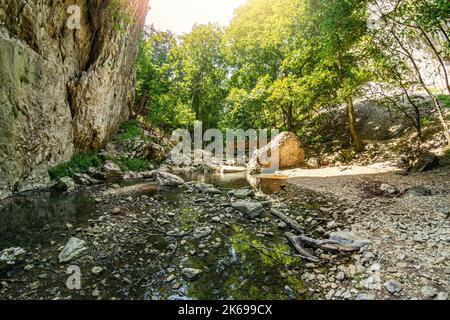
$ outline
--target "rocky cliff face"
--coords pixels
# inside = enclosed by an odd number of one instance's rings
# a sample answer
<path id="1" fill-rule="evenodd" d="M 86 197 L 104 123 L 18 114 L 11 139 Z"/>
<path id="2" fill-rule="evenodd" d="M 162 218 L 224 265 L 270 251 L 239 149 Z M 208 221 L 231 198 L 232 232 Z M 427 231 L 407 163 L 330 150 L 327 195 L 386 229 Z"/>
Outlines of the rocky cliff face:
<path id="1" fill-rule="evenodd" d="M 48 179 L 48 167 L 68 160 L 75 152 L 101 147 L 129 115 L 129 106 L 133 99 L 134 73 L 133 68 L 138 38 L 148 9 L 148 0 L 0 0 L 0 199 L 14 191 L 21 191 L 36 187 Z M 68 28 L 69 18 L 80 22 L 79 28 Z M 67 11 L 71 5 L 76 5 L 80 14 L 77 20 L 77 11 Z"/>

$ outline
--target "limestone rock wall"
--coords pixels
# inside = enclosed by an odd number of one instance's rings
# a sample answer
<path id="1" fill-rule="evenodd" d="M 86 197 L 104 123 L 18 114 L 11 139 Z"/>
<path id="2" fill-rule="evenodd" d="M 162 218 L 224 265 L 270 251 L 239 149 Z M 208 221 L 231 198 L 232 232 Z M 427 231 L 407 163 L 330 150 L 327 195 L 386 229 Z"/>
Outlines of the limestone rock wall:
<path id="1" fill-rule="evenodd" d="M 148 8 L 148 0 L 0 0 L 0 199 L 14 191 L 21 191 L 37 187 L 48 179 L 48 167 L 68 160 L 75 152 L 91 149 L 100 148 L 129 116 L 129 105 L 133 102 L 134 73 L 133 69 L 139 35 L 143 26 Z M 71 15 L 67 11 L 70 5 L 77 5 L 80 9 L 80 29 L 71 29 L 66 26 Z"/>

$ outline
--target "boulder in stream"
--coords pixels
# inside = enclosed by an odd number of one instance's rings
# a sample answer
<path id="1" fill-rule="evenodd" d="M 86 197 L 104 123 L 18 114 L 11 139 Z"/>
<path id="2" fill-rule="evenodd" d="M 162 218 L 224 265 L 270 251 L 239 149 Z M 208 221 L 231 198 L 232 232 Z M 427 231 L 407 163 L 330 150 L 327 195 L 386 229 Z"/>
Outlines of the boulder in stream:
<path id="1" fill-rule="evenodd" d="M 256 201 L 246 200 L 239 200 L 232 203 L 233 208 L 245 214 L 250 218 L 253 219 L 261 215 L 264 209 L 264 206 L 260 203 Z"/>
<path id="2" fill-rule="evenodd" d="M 164 186 L 179 186 L 185 184 L 185 182 L 182 178 L 167 172 L 161 171 L 155 171 L 153 174 L 153 178 L 157 181 L 159 185 Z"/>
<path id="3" fill-rule="evenodd" d="M 286 132 L 282 132 L 268 144 L 262 148 L 254 152 L 248 164 L 248 172 L 251 174 L 260 174 L 264 169 L 269 170 L 287 169 L 292 168 L 300 164 L 305 158 L 305 152 L 294 133 Z M 278 165 L 273 162 L 272 156 L 274 153 L 278 153 L 279 158 Z"/>

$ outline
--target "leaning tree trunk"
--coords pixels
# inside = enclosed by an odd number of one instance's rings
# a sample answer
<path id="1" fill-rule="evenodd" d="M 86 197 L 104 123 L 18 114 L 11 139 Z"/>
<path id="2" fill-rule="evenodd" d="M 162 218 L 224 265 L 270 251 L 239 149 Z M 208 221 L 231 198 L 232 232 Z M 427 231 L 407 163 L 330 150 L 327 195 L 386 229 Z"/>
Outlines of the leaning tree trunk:
<path id="1" fill-rule="evenodd" d="M 356 119 L 353 100 L 352 98 L 349 98 L 347 104 L 348 117 L 349 125 L 350 136 L 354 145 L 355 150 L 358 152 L 362 152 L 363 150 L 363 145 L 360 137 L 356 127 Z"/>
<path id="2" fill-rule="evenodd" d="M 437 98 L 427 85 L 424 79 L 415 59 L 407 49 L 399 37 L 392 30 L 391 33 L 398 44 L 402 50 L 404 55 L 409 59 L 422 87 L 427 93 L 432 100 L 434 104 L 435 111 L 437 115 L 443 129 L 443 133 L 447 141 L 448 146 L 450 146 L 450 130 L 449 126 L 446 121 L 445 117 L 445 113 L 440 103 Z"/>

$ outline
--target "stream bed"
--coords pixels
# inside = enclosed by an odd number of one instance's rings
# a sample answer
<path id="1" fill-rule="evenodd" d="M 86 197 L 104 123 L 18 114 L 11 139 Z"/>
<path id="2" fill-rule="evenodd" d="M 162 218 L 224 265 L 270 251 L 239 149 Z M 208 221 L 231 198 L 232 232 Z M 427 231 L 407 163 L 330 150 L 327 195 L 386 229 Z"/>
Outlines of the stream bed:
<path id="1" fill-rule="evenodd" d="M 285 239 L 286 227 L 271 215 L 268 207 L 260 217 L 252 219 L 234 209 L 228 192 L 234 189 L 249 188 L 257 191 L 256 200 L 266 205 L 286 189 L 286 182 L 283 178 L 255 179 L 248 180 L 245 175 L 210 175 L 184 174 L 184 180 L 213 184 L 220 192 L 211 194 L 178 188 L 147 187 L 139 192 L 130 194 L 119 191 L 146 181 L 132 181 L 95 186 L 67 195 L 49 192 L 28 194 L 8 199 L 0 205 L 0 248 L 21 247 L 27 252 L 22 260 L 11 269 L 0 275 L 0 299 L 145 299 L 149 300 L 234 299 L 308 299 L 308 290 L 301 278 L 304 264 Z M 65 244 L 72 236 L 86 241 L 87 251 L 67 264 L 60 264 L 58 256 Z M 283 197 L 275 203 L 284 211 L 300 214 L 319 208 L 321 204 L 312 202 L 307 194 L 301 208 L 286 204 Z M 68 266 L 77 266 L 81 272 L 81 290 L 71 290 L 66 286 Z"/>

